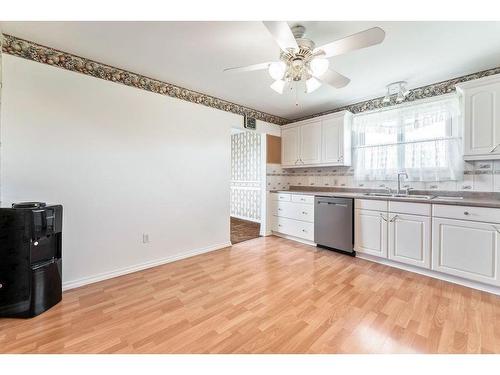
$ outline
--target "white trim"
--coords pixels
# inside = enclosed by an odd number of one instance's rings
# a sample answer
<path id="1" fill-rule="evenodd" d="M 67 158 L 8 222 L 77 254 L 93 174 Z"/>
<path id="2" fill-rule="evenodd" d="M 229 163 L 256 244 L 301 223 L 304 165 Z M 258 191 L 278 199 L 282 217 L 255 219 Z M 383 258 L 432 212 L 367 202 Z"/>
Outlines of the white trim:
<path id="1" fill-rule="evenodd" d="M 431 270 L 421 268 L 396 262 L 386 259 L 370 255 L 357 252 L 355 257 L 362 259 L 396 268 L 415 273 L 452 283 L 475 289 L 485 291 L 496 295 L 500 295 L 500 288 L 477 282 L 468 280 L 458 277 Z"/>
<path id="2" fill-rule="evenodd" d="M 481 78 L 470 80 L 465 82 L 459 83 L 455 85 L 455 86 L 458 92 L 465 88 L 473 88 L 479 86 L 481 86 L 487 84 L 492 84 L 500 82 L 500 74 L 492 74 L 494 75 L 485 76 Z"/>
<path id="3" fill-rule="evenodd" d="M 281 126 L 281 129 L 285 129 L 292 128 L 299 126 L 300 126 L 314 122 L 322 121 L 323 120 L 337 117 L 341 117 L 347 114 L 352 116 L 351 112 L 347 110 L 341 110 L 343 111 L 339 111 L 323 115 L 310 118 L 303 120 L 301 120 L 287 124 Z"/>
<path id="4" fill-rule="evenodd" d="M 271 235 L 275 235 L 275 236 L 291 240 L 297 242 L 312 246 L 316 246 L 316 243 L 312 241 L 289 235 L 283 234 L 279 232 L 273 231 L 271 231 Z"/>
<path id="5" fill-rule="evenodd" d="M 238 215 L 231 214 L 230 217 L 247 221 L 249 221 L 257 223 L 261 223 L 262 222 L 258 219 L 247 217 L 242 216 Z"/>
<path id="6" fill-rule="evenodd" d="M 128 274 L 150 268 L 173 262 L 179 260 L 206 253 L 228 247 L 232 245 L 230 242 L 219 244 L 197 249 L 160 259 L 146 262 L 123 268 L 108 272 L 106 272 L 70 281 L 64 282 L 62 286 L 63 290 L 64 291 L 101 281 Z"/>

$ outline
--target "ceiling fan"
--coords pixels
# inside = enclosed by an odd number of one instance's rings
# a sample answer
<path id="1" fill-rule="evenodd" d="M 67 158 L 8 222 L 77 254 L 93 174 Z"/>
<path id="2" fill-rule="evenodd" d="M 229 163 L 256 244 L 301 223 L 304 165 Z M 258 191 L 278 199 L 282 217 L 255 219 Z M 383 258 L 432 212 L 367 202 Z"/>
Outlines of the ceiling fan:
<path id="1" fill-rule="evenodd" d="M 385 31 L 378 27 L 374 27 L 324 45 L 317 48 L 313 41 L 305 37 L 306 28 L 300 24 L 290 28 L 286 21 L 264 21 L 263 23 L 281 49 L 279 61 L 263 63 L 240 67 L 226 68 L 223 72 L 244 72 L 267 69 L 271 77 L 275 80 L 270 87 L 279 94 L 283 93 L 284 88 L 300 82 L 305 82 L 306 92 L 311 93 L 320 87 L 322 83 L 341 89 L 349 83 L 350 79 L 329 68 L 329 62 L 328 58 L 381 43 L 385 37 Z"/>

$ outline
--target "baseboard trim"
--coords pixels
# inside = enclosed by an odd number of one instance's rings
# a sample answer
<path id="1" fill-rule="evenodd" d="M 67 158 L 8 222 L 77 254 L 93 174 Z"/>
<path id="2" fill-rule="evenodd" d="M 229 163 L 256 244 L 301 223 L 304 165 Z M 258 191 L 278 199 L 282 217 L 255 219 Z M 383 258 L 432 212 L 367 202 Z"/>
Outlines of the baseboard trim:
<path id="1" fill-rule="evenodd" d="M 75 280 L 64 282 L 62 287 L 64 291 L 105 280 L 120 276 L 158 266 L 180 260 L 225 248 L 231 246 L 231 242 L 224 243 L 197 249 L 160 259 L 146 262 L 131 266 L 122 268 L 116 270 L 82 278 Z"/>
<path id="2" fill-rule="evenodd" d="M 279 232 L 273 231 L 272 230 L 271 234 L 276 236 L 279 237 L 291 240 L 302 243 L 307 245 L 316 246 L 316 243 L 313 242 L 308 240 L 293 236 L 284 234 Z"/>
<path id="3" fill-rule="evenodd" d="M 496 295 L 500 295 L 500 288 L 498 287 L 487 285 L 479 282 L 467 280 L 451 275 L 447 275 L 437 271 L 424 269 L 417 267 L 396 262 L 367 254 L 356 252 L 356 257 L 362 259 L 396 268 L 415 273 L 452 283 L 479 290 L 491 293 Z"/>

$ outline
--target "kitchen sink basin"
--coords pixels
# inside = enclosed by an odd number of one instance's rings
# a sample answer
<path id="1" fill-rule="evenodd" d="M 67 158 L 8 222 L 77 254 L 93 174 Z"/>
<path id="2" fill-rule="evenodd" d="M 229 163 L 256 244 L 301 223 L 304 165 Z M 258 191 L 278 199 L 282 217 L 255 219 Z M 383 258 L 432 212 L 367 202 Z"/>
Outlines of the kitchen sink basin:
<path id="1" fill-rule="evenodd" d="M 409 195 L 405 194 L 385 193 L 364 193 L 364 195 L 369 196 L 378 197 L 397 198 L 406 199 L 425 200 L 429 200 L 434 198 L 434 196 L 428 195 L 419 195 L 415 194 Z"/>

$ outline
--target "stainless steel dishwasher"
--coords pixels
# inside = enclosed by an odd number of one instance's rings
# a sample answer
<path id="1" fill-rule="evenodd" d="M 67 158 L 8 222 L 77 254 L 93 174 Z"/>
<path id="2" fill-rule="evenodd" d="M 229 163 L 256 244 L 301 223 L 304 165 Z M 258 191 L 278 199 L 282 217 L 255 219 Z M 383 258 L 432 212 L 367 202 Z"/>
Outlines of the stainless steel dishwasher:
<path id="1" fill-rule="evenodd" d="M 319 246 L 330 248 L 355 255 L 353 248 L 353 198 L 340 198 L 317 196 L 315 198 L 314 221 L 314 242 Z"/>

